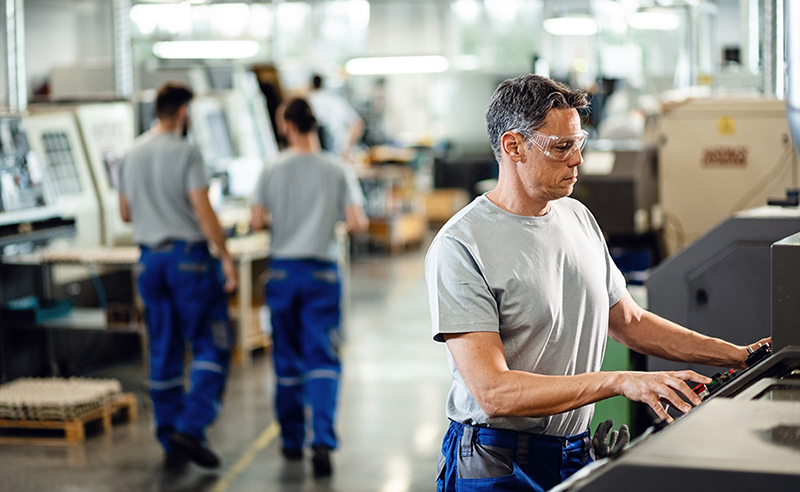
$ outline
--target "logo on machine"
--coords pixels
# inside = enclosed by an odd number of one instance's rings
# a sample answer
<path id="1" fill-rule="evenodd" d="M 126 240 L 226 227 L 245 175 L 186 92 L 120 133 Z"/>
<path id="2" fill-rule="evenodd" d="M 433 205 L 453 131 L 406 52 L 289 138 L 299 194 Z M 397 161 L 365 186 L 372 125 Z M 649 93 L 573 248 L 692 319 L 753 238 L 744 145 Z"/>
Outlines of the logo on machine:
<path id="1" fill-rule="evenodd" d="M 707 147 L 702 150 L 702 157 L 701 161 L 702 167 L 709 168 L 742 168 L 747 167 L 749 151 L 746 146 L 714 146 L 712 147 Z"/>

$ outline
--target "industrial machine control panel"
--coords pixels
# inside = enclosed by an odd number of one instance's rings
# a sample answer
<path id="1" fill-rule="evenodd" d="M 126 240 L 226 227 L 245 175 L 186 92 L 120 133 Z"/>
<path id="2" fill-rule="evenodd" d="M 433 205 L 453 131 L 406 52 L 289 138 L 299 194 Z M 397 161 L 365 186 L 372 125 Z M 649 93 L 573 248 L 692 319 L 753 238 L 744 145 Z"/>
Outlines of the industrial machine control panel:
<path id="1" fill-rule="evenodd" d="M 694 387 L 704 401 L 695 409 L 671 423 L 660 422 L 650 428 L 618 455 L 592 463 L 552 491 L 556 492 L 635 491 L 705 491 L 800 490 L 800 346 L 788 346 L 772 354 L 770 346 L 764 345 L 748 359 L 749 367 L 744 370 L 732 370 L 714 375 L 711 383 Z"/>
<path id="2" fill-rule="evenodd" d="M 739 370 L 731 369 L 727 372 L 717 373 L 711 377 L 712 381 L 707 384 L 698 384 L 692 390 L 704 401 L 711 396 L 715 394 L 725 387 L 733 382 L 755 365 L 771 355 L 772 353 L 771 345 L 768 343 L 760 346 L 757 350 L 750 353 L 746 360 L 747 369 L 743 370 Z"/>

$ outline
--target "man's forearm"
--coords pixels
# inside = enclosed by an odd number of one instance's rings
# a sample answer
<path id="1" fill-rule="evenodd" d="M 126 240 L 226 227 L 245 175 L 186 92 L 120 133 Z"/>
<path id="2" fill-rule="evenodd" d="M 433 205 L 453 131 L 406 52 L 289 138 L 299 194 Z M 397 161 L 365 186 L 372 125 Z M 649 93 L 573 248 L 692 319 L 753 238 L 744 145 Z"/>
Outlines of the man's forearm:
<path id="1" fill-rule="evenodd" d="M 644 310 L 641 317 L 621 330 L 610 331 L 612 338 L 638 352 L 668 360 L 722 367 L 738 367 L 747 355 L 742 352 L 742 348 L 723 340 L 706 336 L 683 327 L 650 312 Z"/>
<path id="2" fill-rule="evenodd" d="M 205 227 L 201 221 L 201 229 L 207 240 L 213 244 L 217 252 L 220 257 L 230 257 L 226 247 L 226 237 L 223 230 L 215 216 L 213 219 L 209 220 L 205 225 Z"/>
<path id="3" fill-rule="evenodd" d="M 199 226 L 206 240 L 213 244 L 220 258 L 230 258 L 230 257 L 225 245 L 226 237 L 215 213 L 208 199 L 206 190 L 192 190 L 189 196 L 198 221 Z"/>
<path id="4" fill-rule="evenodd" d="M 518 416 L 533 417 L 545 417 L 569 411 L 617 395 L 613 380 L 617 374 L 606 372 L 586 373 L 573 376 L 550 376 L 510 370 L 498 376 L 492 385 L 475 392 L 480 396 L 479 404 L 488 417 Z"/>
<path id="5" fill-rule="evenodd" d="M 529 417 L 543 417 L 571 410 L 617 395 L 622 395 L 629 399 L 646 403 L 661 417 L 669 420 L 669 416 L 661 405 L 663 399 L 683 411 L 688 411 L 689 407 L 677 394 L 681 393 L 696 405 L 701 402 L 684 381 L 711 382 L 708 378 L 689 371 L 651 373 L 643 372 L 593 372 L 562 376 L 546 375 L 509 369 L 506 362 L 504 350 L 499 334 L 494 332 L 472 332 L 445 335 L 446 343 L 461 376 L 473 397 L 486 415 L 490 417 L 518 416 Z"/>
<path id="6" fill-rule="evenodd" d="M 609 337 L 642 354 L 654 356 L 673 361 L 711 365 L 721 367 L 743 367 L 746 356 L 746 349 L 716 338 L 712 338 L 690 330 L 639 307 L 627 292 L 618 303 L 611 307 L 609 314 Z"/>

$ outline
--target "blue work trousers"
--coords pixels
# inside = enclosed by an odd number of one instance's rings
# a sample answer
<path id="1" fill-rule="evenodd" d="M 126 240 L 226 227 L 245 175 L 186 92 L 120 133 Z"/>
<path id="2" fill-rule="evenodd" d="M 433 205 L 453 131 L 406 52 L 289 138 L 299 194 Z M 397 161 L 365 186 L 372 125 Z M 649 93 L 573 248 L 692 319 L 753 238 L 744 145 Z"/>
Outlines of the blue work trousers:
<path id="1" fill-rule="evenodd" d="M 452 422 L 444 439 L 437 471 L 437 492 L 508 491 L 530 491 L 543 492 L 557 485 L 591 461 L 589 431 L 573 436 L 551 436 L 484 427 L 478 427 Z"/>
<path id="2" fill-rule="evenodd" d="M 176 241 L 157 248 L 142 247 L 138 280 L 139 290 L 144 302 L 149 335 L 150 371 L 150 392 L 155 416 L 157 437 L 167 453 L 171 452 L 168 442 L 173 432 L 182 432 L 204 440 L 206 427 L 214 421 L 220 406 L 229 366 L 232 337 L 229 324 L 227 301 L 219 261 L 211 256 L 205 243 L 190 243 Z M 192 354 L 189 389 L 184 388 L 184 365 L 187 342 Z"/>
<path id="3" fill-rule="evenodd" d="M 270 264 L 266 289 L 266 299 L 271 311 L 273 354 L 277 382 L 276 393 L 276 410 L 281 429 L 284 449 L 302 450 L 306 439 L 306 426 L 305 410 L 308 406 L 311 411 L 312 446 L 323 446 L 333 449 L 337 446 L 334 424 L 340 370 L 339 349 L 341 340 L 340 323 L 341 281 L 336 263 L 314 260 L 290 260 L 272 259 Z"/>

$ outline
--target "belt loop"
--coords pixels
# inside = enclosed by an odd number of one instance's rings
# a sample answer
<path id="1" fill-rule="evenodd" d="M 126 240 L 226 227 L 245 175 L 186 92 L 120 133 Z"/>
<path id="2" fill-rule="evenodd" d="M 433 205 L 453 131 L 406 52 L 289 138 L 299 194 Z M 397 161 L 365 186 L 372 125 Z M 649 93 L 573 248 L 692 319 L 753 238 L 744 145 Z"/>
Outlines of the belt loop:
<path id="1" fill-rule="evenodd" d="M 588 463 L 590 456 L 591 442 L 587 431 L 582 437 L 582 447 L 581 460 L 584 464 Z"/>
<path id="2" fill-rule="evenodd" d="M 517 463 L 520 465 L 527 465 L 529 462 L 529 456 L 531 437 L 530 435 L 524 432 L 519 432 L 518 436 L 517 451 Z"/>
<path id="3" fill-rule="evenodd" d="M 461 457 L 472 457 L 472 443 L 474 434 L 474 430 L 472 426 L 465 424 L 463 426 L 463 433 L 460 444 L 460 453 Z"/>

